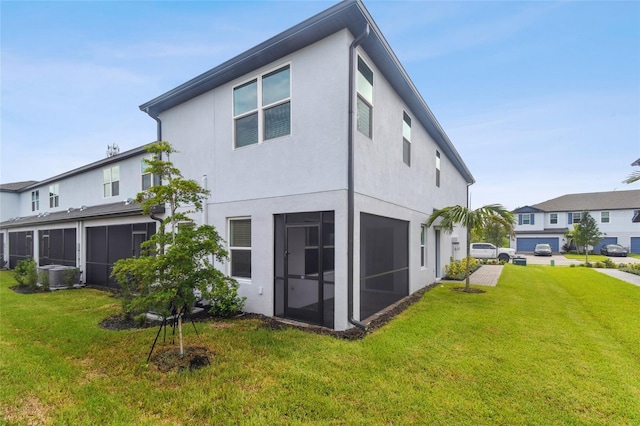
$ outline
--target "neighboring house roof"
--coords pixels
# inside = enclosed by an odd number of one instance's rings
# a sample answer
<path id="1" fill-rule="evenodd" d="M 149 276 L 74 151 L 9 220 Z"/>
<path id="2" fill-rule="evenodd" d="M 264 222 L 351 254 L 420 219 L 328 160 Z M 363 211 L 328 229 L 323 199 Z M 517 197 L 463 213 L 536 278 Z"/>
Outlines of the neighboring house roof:
<path id="1" fill-rule="evenodd" d="M 361 46 L 442 150 L 469 184 L 474 184 L 475 180 L 455 148 L 418 91 L 367 10 L 361 0 L 345 0 L 258 45 L 212 69 L 159 96 L 141 105 L 140 109 L 156 119 L 160 113 L 198 96 L 314 43 L 328 36 L 346 28 L 356 37 L 362 33 L 368 24 L 370 28 L 370 34 L 362 42 Z"/>
<path id="2" fill-rule="evenodd" d="M 640 158 L 638 159 L 630 165 L 635 166 L 640 166 Z"/>
<path id="3" fill-rule="evenodd" d="M 531 206 L 523 206 L 513 210 L 513 213 L 531 213 L 542 212 L 542 210 L 535 208 Z"/>
<path id="4" fill-rule="evenodd" d="M 71 177 L 91 170 L 138 155 L 145 152 L 148 144 L 146 144 L 118 154 L 114 155 L 66 172 L 41 181 L 29 181 L 4 184 L 0 184 L 0 191 L 22 192 L 23 191 L 28 190 L 55 182 L 65 178 Z M 12 187 L 22 183 L 26 184 L 16 189 Z M 8 189 L 4 190 L 6 186 Z"/>
<path id="5" fill-rule="evenodd" d="M 568 194 L 537 204 L 532 205 L 531 207 L 547 212 L 576 211 L 585 211 L 635 209 L 640 209 L 640 190 L 629 190 L 627 191 L 615 191 L 590 193 Z"/>
<path id="6" fill-rule="evenodd" d="M 92 219 L 103 217 L 126 216 L 142 215 L 142 210 L 139 205 L 132 203 L 128 204 L 124 202 L 113 203 L 93 206 L 83 208 L 69 209 L 69 210 L 18 218 L 0 223 L 0 228 L 14 228 L 40 224 L 60 222 L 74 221 L 91 218 Z"/>
<path id="7" fill-rule="evenodd" d="M 37 181 L 31 180 L 27 181 L 15 182 L 12 183 L 0 184 L 0 191 L 5 192 L 19 192 L 24 188 L 32 185 L 36 183 L 37 183 Z"/>

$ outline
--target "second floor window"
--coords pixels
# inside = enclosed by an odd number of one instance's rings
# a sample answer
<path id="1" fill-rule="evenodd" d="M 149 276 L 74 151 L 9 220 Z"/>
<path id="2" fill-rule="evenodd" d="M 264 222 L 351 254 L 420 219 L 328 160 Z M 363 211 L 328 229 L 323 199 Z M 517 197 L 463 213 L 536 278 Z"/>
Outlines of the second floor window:
<path id="1" fill-rule="evenodd" d="M 436 150 L 435 168 L 437 169 L 435 170 L 436 176 L 436 186 L 440 188 L 440 179 L 441 163 L 441 159 L 439 151 Z"/>
<path id="2" fill-rule="evenodd" d="M 119 194 L 119 166 L 115 166 L 110 168 L 103 170 L 103 196 L 106 198 L 120 195 Z"/>
<path id="3" fill-rule="evenodd" d="M 370 138 L 372 138 L 373 89 L 373 72 L 359 56 L 358 59 L 357 86 L 358 97 L 357 95 L 357 128 L 361 133 Z"/>
<path id="4" fill-rule="evenodd" d="M 558 214 L 556 213 L 551 213 L 549 217 L 550 221 L 550 224 L 557 224 L 558 222 Z"/>
<path id="5" fill-rule="evenodd" d="M 520 225 L 534 225 L 534 214 L 530 213 L 532 214 L 519 214 L 519 218 L 518 223 Z"/>
<path id="6" fill-rule="evenodd" d="M 59 184 L 54 184 L 49 186 L 49 200 L 50 208 L 60 207 L 59 206 Z"/>
<path id="7" fill-rule="evenodd" d="M 403 114 L 403 162 L 408 166 L 410 166 L 411 160 L 411 119 L 405 111 Z"/>
<path id="8" fill-rule="evenodd" d="M 607 212 L 601 212 L 601 223 L 609 223 L 610 221 L 610 212 L 606 211 Z"/>
<path id="9" fill-rule="evenodd" d="M 290 69 L 289 65 L 250 81 L 233 89 L 233 110 L 235 134 L 235 148 L 238 148 L 291 134 L 291 102 Z"/>
<path id="10" fill-rule="evenodd" d="M 31 205 L 32 211 L 36 211 L 39 210 L 39 190 L 37 190 L 31 192 Z"/>
<path id="11" fill-rule="evenodd" d="M 579 223 L 581 222 L 582 212 L 571 212 L 569 213 L 568 214 L 568 223 L 569 225 Z"/>
<path id="12" fill-rule="evenodd" d="M 147 161 L 152 159 L 152 156 L 147 156 L 141 160 L 141 187 L 143 191 L 149 189 L 150 187 L 160 185 L 160 177 L 151 173 L 147 170 L 148 166 Z"/>

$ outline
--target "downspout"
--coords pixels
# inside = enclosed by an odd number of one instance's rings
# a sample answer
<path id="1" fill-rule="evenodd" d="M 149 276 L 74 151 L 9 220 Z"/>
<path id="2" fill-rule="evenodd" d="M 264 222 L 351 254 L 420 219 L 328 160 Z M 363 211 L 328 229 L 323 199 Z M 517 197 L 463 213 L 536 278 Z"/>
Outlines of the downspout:
<path id="1" fill-rule="evenodd" d="M 354 54 L 355 50 L 364 40 L 369 35 L 370 29 L 368 22 L 364 30 L 351 44 L 349 50 L 349 88 L 348 101 L 349 105 L 348 109 L 349 113 L 348 118 L 348 203 L 347 207 L 348 211 L 348 250 L 347 257 L 348 263 L 347 267 L 348 303 L 348 322 L 362 329 L 366 329 L 366 325 L 361 322 L 354 319 L 353 314 L 354 294 L 353 296 L 354 284 L 354 204 L 354 150 L 353 146 L 354 130 L 354 83 L 355 77 Z"/>
<path id="2" fill-rule="evenodd" d="M 150 109 L 146 107 L 145 111 L 148 115 L 156 121 L 157 125 L 157 141 L 161 141 L 162 139 L 162 128 L 161 123 L 162 125 L 160 118 L 156 115 L 151 113 Z"/>
<path id="3" fill-rule="evenodd" d="M 207 197 L 204 201 L 202 208 L 202 222 L 204 225 L 208 225 L 208 201 L 209 197 L 207 195 Z M 208 190 L 208 178 L 206 174 L 204 174 L 202 178 L 202 185 L 203 189 Z"/>

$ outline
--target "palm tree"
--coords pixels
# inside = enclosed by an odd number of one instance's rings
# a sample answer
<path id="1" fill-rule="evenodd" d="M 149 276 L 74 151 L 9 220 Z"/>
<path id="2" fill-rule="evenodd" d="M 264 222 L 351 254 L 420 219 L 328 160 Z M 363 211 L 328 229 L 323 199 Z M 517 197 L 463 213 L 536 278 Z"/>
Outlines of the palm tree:
<path id="1" fill-rule="evenodd" d="M 631 173 L 627 179 L 623 181 L 623 183 L 630 184 L 637 181 L 640 181 L 640 171 L 635 171 Z M 634 166 L 640 166 L 640 159 L 637 160 L 630 165 Z"/>
<path id="2" fill-rule="evenodd" d="M 429 228 L 437 219 L 441 218 L 440 227 L 447 232 L 452 232 L 455 225 L 461 225 L 467 229 L 467 235 L 466 280 L 465 291 L 469 293 L 470 289 L 469 275 L 470 265 L 469 252 L 470 254 L 470 235 L 472 230 L 482 228 L 489 224 L 499 224 L 505 227 L 509 234 L 513 234 L 513 228 L 514 218 L 512 213 L 499 204 L 490 204 L 474 210 L 458 205 L 446 207 L 433 212 L 425 224 Z"/>

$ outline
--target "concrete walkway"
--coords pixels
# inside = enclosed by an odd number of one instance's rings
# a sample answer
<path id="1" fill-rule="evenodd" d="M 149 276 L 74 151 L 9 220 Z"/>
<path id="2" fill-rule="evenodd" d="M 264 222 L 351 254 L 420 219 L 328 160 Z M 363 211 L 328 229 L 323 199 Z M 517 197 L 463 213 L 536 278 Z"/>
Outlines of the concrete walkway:
<path id="1" fill-rule="evenodd" d="M 640 275 L 637 275 L 615 269 L 609 269 L 593 268 L 597 271 L 619 279 L 626 282 L 633 284 L 640 287 Z"/>
<path id="2" fill-rule="evenodd" d="M 484 265 L 470 275 L 470 284 L 479 285 L 492 286 L 496 286 L 503 269 L 504 265 Z"/>

